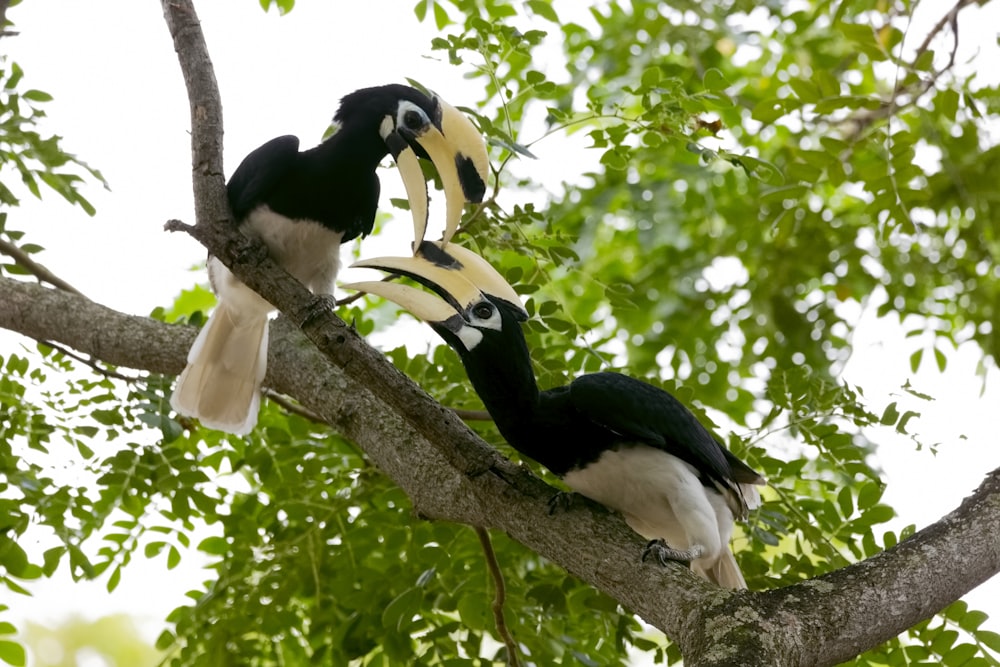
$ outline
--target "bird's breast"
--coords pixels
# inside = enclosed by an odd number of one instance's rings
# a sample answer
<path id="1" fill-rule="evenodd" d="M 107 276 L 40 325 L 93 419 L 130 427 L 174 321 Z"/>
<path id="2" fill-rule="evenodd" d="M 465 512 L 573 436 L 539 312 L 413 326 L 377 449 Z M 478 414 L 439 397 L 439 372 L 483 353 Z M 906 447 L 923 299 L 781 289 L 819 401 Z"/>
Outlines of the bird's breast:
<path id="1" fill-rule="evenodd" d="M 244 221 L 241 227 L 245 234 L 257 237 L 267 246 L 271 255 L 283 268 L 316 293 L 325 294 L 332 293 L 334 280 L 340 265 L 340 247 L 344 234 L 310 220 L 295 220 L 274 212 L 267 205 L 261 205 L 252 211 Z"/>

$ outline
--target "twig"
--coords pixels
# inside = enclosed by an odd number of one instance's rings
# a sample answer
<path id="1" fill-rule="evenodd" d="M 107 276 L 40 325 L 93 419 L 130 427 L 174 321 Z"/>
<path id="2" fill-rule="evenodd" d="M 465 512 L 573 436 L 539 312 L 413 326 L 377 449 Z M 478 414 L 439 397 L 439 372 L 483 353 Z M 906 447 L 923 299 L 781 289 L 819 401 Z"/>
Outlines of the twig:
<path id="1" fill-rule="evenodd" d="M 513 667 L 520 667 L 517 645 L 508 628 L 503 614 L 506 595 L 505 585 L 502 572 L 499 565 L 487 530 L 479 526 L 473 526 L 483 549 L 486 562 L 495 586 L 495 596 L 492 604 L 492 608 L 498 633 L 506 646 L 508 655 L 508 666 Z"/>
<path id="2" fill-rule="evenodd" d="M 96 361 L 77 354 L 64 347 L 49 340 L 39 341 L 64 355 L 88 366 L 97 372 L 107 377 L 121 380 L 130 383 L 134 383 L 138 382 L 138 378 L 125 375 L 98 365 Z"/>
<path id="3" fill-rule="evenodd" d="M 355 302 L 365 296 L 368 292 L 359 291 L 344 299 L 337 301 L 337 306 L 344 306 Z M 400 275 L 392 274 L 382 278 L 380 282 L 388 282 L 393 281 L 401 277 Z"/>
<path id="4" fill-rule="evenodd" d="M 262 389 L 263 395 L 289 412 L 303 417 L 317 423 L 327 424 L 328 422 L 323 417 L 299 404 L 291 401 L 286 396 L 266 387 Z"/>
<path id="5" fill-rule="evenodd" d="M 28 254 L 12 243 L 0 237 L 0 252 L 13 258 L 15 263 L 28 271 L 42 282 L 46 282 L 62 290 L 81 296 L 86 296 L 70 284 L 57 276 L 44 266 L 32 260 Z"/>
<path id="6" fill-rule="evenodd" d="M 969 5 L 974 4 L 977 0 L 958 0 L 954 7 L 941 18 L 930 31 L 916 51 L 914 61 L 916 61 L 923 53 L 927 51 L 934 37 L 942 31 L 947 24 L 951 24 L 956 34 L 956 43 L 957 41 L 957 16 L 959 11 Z M 952 56 L 952 63 L 954 60 L 954 53 Z"/>
<path id="7" fill-rule="evenodd" d="M 957 16 L 962 9 L 974 3 L 977 0 L 958 0 L 954 6 L 936 23 L 916 50 L 912 63 L 915 64 L 928 49 L 933 39 L 941 33 L 945 26 L 951 25 L 954 33 L 954 42 L 947 65 L 935 72 L 931 73 L 930 77 L 913 86 L 904 86 L 898 76 L 892 92 L 887 100 L 883 101 L 879 107 L 866 112 L 856 114 L 849 119 L 855 125 L 848 138 L 848 143 L 852 143 L 875 121 L 892 115 L 901 109 L 916 104 L 923 95 L 931 89 L 940 77 L 954 66 L 958 45 L 958 29 Z M 898 100 L 905 94 L 910 94 L 910 100 L 905 104 L 900 104 Z"/>
<path id="8" fill-rule="evenodd" d="M 6 30 L 7 21 L 6 16 L 7 9 L 9 8 L 10 0 L 0 0 L 0 37 L 16 35 L 17 32 Z"/>
<path id="9" fill-rule="evenodd" d="M 484 410 L 469 410 L 452 408 L 452 412 L 461 419 L 465 421 L 492 421 L 492 418 L 488 411 Z"/>

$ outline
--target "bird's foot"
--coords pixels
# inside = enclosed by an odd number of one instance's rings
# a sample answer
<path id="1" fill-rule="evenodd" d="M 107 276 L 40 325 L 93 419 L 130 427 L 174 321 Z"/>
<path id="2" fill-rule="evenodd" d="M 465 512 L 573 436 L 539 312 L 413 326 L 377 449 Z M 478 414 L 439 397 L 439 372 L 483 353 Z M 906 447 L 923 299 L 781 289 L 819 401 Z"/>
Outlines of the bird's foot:
<path id="1" fill-rule="evenodd" d="M 305 327 L 319 317 L 335 309 L 337 304 L 335 297 L 331 294 L 315 295 L 306 308 L 305 314 L 302 320 L 301 326 Z"/>
<path id="2" fill-rule="evenodd" d="M 548 514 L 551 516 L 557 513 L 569 510 L 571 507 L 577 494 L 573 492 L 558 491 L 548 500 Z"/>
<path id="3" fill-rule="evenodd" d="M 648 558 L 652 558 L 661 565 L 664 566 L 671 562 L 682 562 L 687 563 L 700 557 L 704 552 L 704 547 L 699 544 L 693 544 L 687 549 L 677 549 L 670 547 L 663 539 L 654 539 L 647 544 L 642 554 L 641 561 L 645 562 Z"/>

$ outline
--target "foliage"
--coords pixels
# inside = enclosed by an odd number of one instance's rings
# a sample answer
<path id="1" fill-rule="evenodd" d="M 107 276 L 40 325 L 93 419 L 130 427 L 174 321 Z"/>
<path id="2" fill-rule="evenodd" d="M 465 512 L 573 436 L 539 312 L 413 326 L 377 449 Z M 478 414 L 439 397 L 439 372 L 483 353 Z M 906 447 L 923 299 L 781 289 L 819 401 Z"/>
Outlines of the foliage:
<path id="1" fill-rule="evenodd" d="M 977 87 L 950 65 L 947 39 L 902 48 L 912 5 L 904 0 L 849 0 L 844 2 L 606 3 L 589 7 L 538 0 L 418 0 L 414 14 L 440 30 L 431 46 L 483 84 L 484 95 L 471 110 L 489 139 L 501 181 L 500 195 L 467 218 L 461 241 L 482 251 L 527 298 L 529 347 L 543 388 L 600 368 L 617 367 L 671 390 L 707 422 L 724 422 L 729 447 L 770 479 L 765 505 L 737 534 L 737 555 L 752 589 L 785 585 L 878 553 L 906 536 L 879 528 L 892 516 L 868 436 L 883 427 L 907 433 L 923 395 L 910 391 L 905 404 L 867 405 L 862 390 L 838 379 L 855 324 L 844 305 L 871 305 L 915 334 L 932 333 L 932 344 L 903 351 L 917 368 L 925 356 L 946 364 L 943 349 L 973 341 L 990 364 L 1000 356 L 997 194 L 993 181 L 999 153 L 987 130 L 1000 113 L 998 90 Z M 488 664 L 505 656 L 489 613 L 492 583 L 471 529 L 414 518 L 407 497 L 368 464 L 353 444 L 272 402 L 265 405 L 257 430 L 247 439 L 228 437 L 174 420 L 167 406 L 169 378 L 116 378 L 113 368 L 95 372 L 57 350 L 41 346 L 0 359 L 0 581 L 15 594 L 67 563 L 77 579 L 104 575 L 114 589 L 136 553 L 172 567 L 193 548 L 213 557 L 217 577 L 173 613 L 157 645 L 176 664 L 214 664 L 240 658 L 260 664 Z M 508 585 L 507 620 L 523 652 L 538 664 L 624 665 L 628 650 L 675 663 L 679 652 L 607 598 L 502 535 L 492 536 Z M 997 664 L 1000 637 L 980 627 L 985 616 L 960 602 L 853 664 Z M 44 96 L 17 92 L 20 71 L 5 63 L 5 99 L 17 114 L 0 150 L 35 195 L 40 181 L 84 207 L 76 178 L 54 170 L 75 161 L 29 130 Z M 583 139 L 602 157 L 591 174 L 566 173 L 567 184 L 540 204 L 522 165 L 541 144 Z M 446 406 L 480 408 L 454 353 L 440 347 L 411 358 L 402 347 L 386 354 Z M 366 334 L 389 319 L 387 306 L 360 302 L 340 314 Z M 198 321 L 211 299 L 195 289 L 157 317 Z M 50 532 L 53 545 L 37 563 L 16 542 L 34 520 Z M 23 664 L 14 643 L 0 639 L 0 659 Z M 514 457 L 490 424 L 476 426 L 487 440 Z M 81 478 L 65 475 L 67 446 Z"/>
<path id="2" fill-rule="evenodd" d="M 99 656 L 107 664 L 135 667 L 153 667 L 159 663 L 160 657 L 156 651 L 142 639 L 132 619 L 123 615 L 114 615 L 91 621 L 73 618 L 52 629 L 30 624 L 24 634 L 33 658 L 33 664 L 39 667 L 72 667 L 85 661 L 92 661 Z"/>
<path id="3" fill-rule="evenodd" d="M 58 136 L 43 137 L 36 129 L 39 119 L 46 117 L 42 106 L 53 98 L 47 93 L 38 89 L 19 90 L 24 74 L 20 66 L 5 56 L 0 57 L 0 159 L 0 206 L 7 207 L 18 205 L 18 199 L 5 181 L 13 170 L 30 193 L 36 197 L 41 198 L 40 182 L 57 193 L 69 202 L 80 206 L 92 216 L 95 212 L 93 206 L 79 193 L 79 186 L 83 180 L 80 174 L 67 168 L 78 167 L 87 175 L 106 185 L 100 173 L 63 150 Z"/>

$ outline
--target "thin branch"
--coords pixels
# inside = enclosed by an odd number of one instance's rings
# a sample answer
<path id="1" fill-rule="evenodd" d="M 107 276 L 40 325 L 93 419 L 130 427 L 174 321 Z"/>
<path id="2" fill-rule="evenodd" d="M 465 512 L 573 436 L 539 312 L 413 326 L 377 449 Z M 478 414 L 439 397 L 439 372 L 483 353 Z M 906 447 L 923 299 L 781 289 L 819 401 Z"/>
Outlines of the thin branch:
<path id="1" fill-rule="evenodd" d="M 18 34 L 16 31 L 8 31 L 6 28 L 7 24 L 6 13 L 9 7 L 10 0 L 0 0 L 0 37 L 11 36 Z"/>
<path id="2" fill-rule="evenodd" d="M 337 301 L 337 307 L 348 305 L 357 301 L 365 296 L 368 292 L 359 291 L 341 300 Z M 381 282 L 390 282 L 399 279 L 401 276 L 393 274 L 381 278 Z"/>
<path id="3" fill-rule="evenodd" d="M 452 408 L 452 412 L 458 417 L 464 421 L 492 421 L 492 418 L 488 411 L 484 410 L 471 410 Z"/>
<path id="4" fill-rule="evenodd" d="M 473 526 L 483 550 L 485 559 L 495 587 L 495 595 L 491 606 L 498 633 L 507 649 L 509 667 L 520 667 L 518 647 L 506 623 L 504 615 L 504 608 L 506 597 L 506 591 L 503 575 L 495 554 L 488 531 L 484 528 L 479 526 Z"/>
<path id="5" fill-rule="evenodd" d="M 954 6 L 936 23 L 916 50 L 912 62 L 907 67 L 913 69 L 918 60 L 928 49 L 934 38 L 938 36 L 946 26 L 951 25 L 953 29 L 954 39 L 948 62 L 943 68 L 932 73 L 928 78 L 909 86 L 904 85 L 898 76 L 892 92 L 877 108 L 855 114 L 848 119 L 854 126 L 847 139 L 852 144 L 870 126 L 877 120 L 891 116 L 898 111 L 917 104 L 922 96 L 934 87 L 940 77 L 954 66 L 959 45 L 957 16 L 961 10 L 975 3 L 977 0 L 958 0 Z M 903 105 L 899 100 L 904 95 L 909 95 L 910 99 Z"/>
<path id="6" fill-rule="evenodd" d="M 920 58 L 928 49 L 934 38 L 943 30 L 946 25 L 952 25 L 953 29 L 956 34 L 956 43 L 957 41 L 957 17 L 959 12 L 964 8 L 970 5 L 975 4 L 977 0 L 958 0 L 954 6 L 941 18 L 929 32 L 920 46 L 916 49 L 915 53 L 914 62 Z M 954 52 L 951 61 L 954 62 Z"/>
<path id="7" fill-rule="evenodd" d="M 86 296 L 70 284 L 57 276 L 44 266 L 36 262 L 26 253 L 14 244 L 0 237 L 0 252 L 14 259 L 15 263 L 23 268 L 36 277 L 39 281 L 48 283 L 62 290 L 82 296 Z"/>
<path id="8" fill-rule="evenodd" d="M 131 384 L 138 382 L 140 378 L 125 375 L 101 366 L 94 360 L 78 354 L 50 340 L 38 341 L 59 352 L 64 355 L 88 366 L 98 373 L 107 377 L 124 381 Z"/>
<path id="9" fill-rule="evenodd" d="M 296 414 L 316 423 L 328 423 L 323 417 L 315 412 L 289 399 L 285 395 L 266 387 L 261 391 L 269 400 L 277 404 L 290 413 Z"/>

